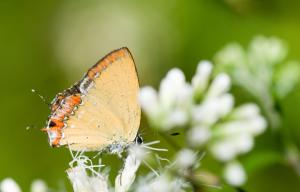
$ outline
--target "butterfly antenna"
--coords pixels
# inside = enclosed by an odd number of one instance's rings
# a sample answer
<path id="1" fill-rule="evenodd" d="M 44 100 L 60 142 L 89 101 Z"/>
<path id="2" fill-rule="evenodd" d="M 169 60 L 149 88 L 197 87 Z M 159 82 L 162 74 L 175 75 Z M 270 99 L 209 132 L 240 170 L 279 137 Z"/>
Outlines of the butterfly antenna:
<path id="1" fill-rule="evenodd" d="M 32 129 L 34 129 L 39 128 L 35 125 L 31 124 L 27 126 L 24 128 L 28 131 Z"/>
<path id="2" fill-rule="evenodd" d="M 50 102 L 47 101 L 44 96 L 41 95 L 37 90 L 33 89 L 31 89 L 31 92 L 37 95 L 43 102 L 44 103 L 49 106 L 51 105 Z"/>

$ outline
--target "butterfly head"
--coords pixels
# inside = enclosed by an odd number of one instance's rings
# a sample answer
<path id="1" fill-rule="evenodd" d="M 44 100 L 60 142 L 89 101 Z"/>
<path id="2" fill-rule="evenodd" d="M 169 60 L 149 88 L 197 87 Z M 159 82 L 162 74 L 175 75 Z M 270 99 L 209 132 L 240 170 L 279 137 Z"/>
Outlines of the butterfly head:
<path id="1" fill-rule="evenodd" d="M 143 139 L 141 135 L 139 134 L 138 134 L 135 139 L 134 142 L 136 144 L 142 144 L 143 143 Z"/>

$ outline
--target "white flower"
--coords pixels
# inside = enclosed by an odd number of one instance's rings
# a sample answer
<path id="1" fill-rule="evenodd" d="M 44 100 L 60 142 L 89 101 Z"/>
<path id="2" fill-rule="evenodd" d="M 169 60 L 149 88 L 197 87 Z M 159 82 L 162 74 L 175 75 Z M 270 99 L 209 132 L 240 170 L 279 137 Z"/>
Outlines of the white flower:
<path id="1" fill-rule="evenodd" d="M 226 45 L 223 49 L 216 54 L 215 57 L 216 64 L 222 65 L 222 67 L 230 69 L 238 69 L 239 67 L 243 67 L 245 66 L 241 66 L 245 64 L 246 54 L 243 48 L 237 43 L 233 43 Z"/>
<path id="2" fill-rule="evenodd" d="M 227 164 L 224 171 L 224 177 L 228 183 L 234 186 L 241 186 L 246 180 L 246 175 L 244 170 L 241 164 L 235 161 Z"/>
<path id="3" fill-rule="evenodd" d="M 212 144 L 211 145 L 209 148 L 213 156 L 217 159 L 221 161 L 228 161 L 232 159 L 236 156 L 237 151 L 236 150 L 233 142 L 230 141 L 232 140 L 226 139 L 224 140 L 219 140 Z"/>
<path id="4" fill-rule="evenodd" d="M 236 135 L 231 135 L 231 136 L 224 139 L 215 140 L 217 141 L 211 145 L 209 149 L 215 158 L 221 161 L 229 161 L 233 159 L 239 154 L 243 154 L 250 151 L 253 147 L 254 143 L 253 135 L 252 137 L 251 135 L 244 133 Z"/>
<path id="5" fill-rule="evenodd" d="M 175 163 L 176 161 L 176 165 L 180 168 L 185 169 L 192 167 L 195 163 L 197 159 L 197 156 L 195 152 L 189 149 L 183 149 L 177 153 Z"/>
<path id="6" fill-rule="evenodd" d="M 297 83 L 299 82 L 300 78 L 300 66 L 299 62 L 294 61 L 290 61 L 286 63 L 285 63 L 283 67 L 282 67 L 274 74 L 274 78 L 276 82 L 274 89 L 275 89 L 277 96 L 281 99 L 288 95 L 294 88 Z"/>
<path id="7" fill-rule="evenodd" d="M 235 146 L 237 153 L 241 153 L 241 154 L 249 152 L 253 147 L 254 145 L 254 140 L 252 135 L 245 133 L 244 134 L 240 134 L 236 137 L 233 138 L 233 143 L 235 143 Z"/>
<path id="8" fill-rule="evenodd" d="M 12 179 L 11 178 L 7 178 L 3 180 L 0 184 L 0 191 L 3 192 L 21 192 L 21 190 L 17 183 Z"/>
<path id="9" fill-rule="evenodd" d="M 69 168 L 71 169 L 67 170 L 67 173 L 72 184 L 74 192 L 96 192 L 101 191 L 106 192 L 110 191 L 108 189 L 107 179 L 106 177 L 101 175 L 102 174 L 98 174 L 94 176 L 89 176 L 86 171 L 86 168 L 80 165 L 73 168 Z"/>
<path id="10" fill-rule="evenodd" d="M 154 192 L 152 191 L 159 192 L 183 192 L 183 181 L 178 178 L 172 178 L 171 176 L 166 174 L 163 174 L 157 177 L 153 177 L 153 175 L 147 175 L 145 179 L 141 179 L 138 184 L 135 191 L 138 192 Z"/>
<path id="11" fill-rule="evenodd" d="M 194 89 L 196 96 L 203 94 L 204 92 L 207 88 L 210 78 L 210 77 L 212 70 L 212 66 L 211 62 L 207 61 L 203 61 L 199 62 L 195 76 L 192 79 L 192 85 Z"/>
<path id="12" fill-rule="evenodd" d="M 280 124 L 280 115 L 275 105 L 278 100 L 284 99 L 293 89 L 299 81 L 300 73 L 300 68 L 297 62 L 284 61 L 287 55 L 288 50 L 286 44 L 281 40 L 275 37 L 268 38 L 263 36 L 256 36 L 250 44 L 249 48 L 245 50 L 237 43 L 228 45 L 216 54 L 215 58 L 217 71 L 228 73 L 231 77 L 234 84 L 239 86 L 247 91 L 259 101 L 261 101 L 261 106 L 269 120 L 271 128 L 278 128 Z"/>
<path id="13" fill-rule="evenodd" d="M 224 94 L 218 97 L 208 98 L 199 105 L 194 106 L 192 111 L 193 119 L 196 123 L 200 123 L 206 125 L 211 125 L 215 123 L 218 119 L 223 117 L 229 113 L 232 110 L 234 101 L 233 100 L 233 96 L 229 94 Z"/>
<path id="14" fill-rule="evenodd" d="M 5 178 L 0 184 L 0 191 L 3 192 L 21 192 L 21 188 L 18 185 L 14 180 L 10 178 Z M 37 179 L 32 182 L 31 185 L 30 191 L 33 192 L 47 192 L 48 190 L 48 188 L 46 184 L 43 180 Z"/>
<path id="15" fill-rule="evenodd" d="M 211 135 L 211 130 L 208 129 L 210 128 L 203 126 L 195 126 L 189 130 L 187 134 L 187 138 L 189 143 L 190 144 L 195 147 L 200 146 L 204 144 L 210 139 Z"/>
<path id="16" fill-rule="evenodd" d="M 266 121 L 263 117 L 259 116 L 255 118 L 249 120 L 249 124 L 248 131 L 252 133 L 254 135 L 258 135 L 265 131 L 266 127 L 267 127 L 267 123 Z"/>
<path id="17" fill-rule="evenodd" d="M 260 134 L 266 130 L 267 124 L 266 120 L 260 115 L 260 111 L 257 105 L 251 104 L 246 104 L 237 108 L 232 112 L 231 117 L 231 118 L 237 120 L 244 124 L 241 126 L 245 127 L 246 131 L 252 133 L 250 134 L 256 135 Z"/>
<path id="18" fill-rule="evenodd" d="M 128 150 L 129 151 L 129 155 L 132 156 L 138 160 L 141 161 L 145 159 L 148 153 L 148 150 L 144 147 L 142 147 L 148 144 L 142 143 L 144 144 L 139 144 L 141 145 L 137 144 L 131 145 Z"/>
<path id="19" fill-rule="evenodd" d="M 233 108 L 234 103 L 234 99 L 232 95 L 227 93 L 228 94 L 223 94 L 223 95 L 219 97 L 218 106 L 219 108 L 217 114 L 219 118 L 221 118 L 227 115 Z"/>
<path id="20" fill-rule="evenodd" d="M 125 192 L 129 190 L 131 186 L 135 179 L 136 173 L 140 165 L 142 160 L 145 156 L 145 153 L 143 148 L 136 145 L 136 146 L 131 147 L 130 151 L 129 149 L 129 154 L 126 159 L 124 163 L 124 167 L 121 171 L 117 176 L 115 180 L 115 191 L 118 192 Z"/>
<path id="21" fill-rule="evenodd" d="M 259 108 L 253 104 L 246 104 L 232 110 L 228 115 L 227 113 L 227 119 L 214 125 L 212 133 L 212 138 L 213 142 L 209 143 L 208 147 L 211 152 L 215 158 L 221 161 L 229 161 L 235 158 L 238 154 L 242 154 L 248 152 L 253 148 L 254 142 L 254 137 L 262 133 L 266 129 L 267 125 L 266 121 L 260 114 Z"/>
<path id="22" fill-rule="evenodd" d="M 265 119 L 259 116 L 256 117 L 251 119 L 240 119 L 229 121 L 222 123 L 219 124 L 215 126 L 214 135 L 220 137 L 226 137 L 234 135 L 243 134 L 243 133 L 255 136 L 262 133 L 265 129 L 266 127 L 266 123 Z"/>
<path id="23" fill-rule="evenodd" d="M 72 184 L 74 192 L 95 192 L 99 191 L 108 192 L 109 190 L 108 185 L 108 181 L 107 176 L 100 173 L 100 168 L 104 165 L 98 164 L 100 165 L 93 165 L 91 159 L 83 154 L 83 152 L 77 152 L 75 156 L 73 154 L 71 150 L 71 154 L 73 158 L 73 160 L 69 163 L 71 167 L 67 171 L 68 176 Z M 99 171 L 97 171 L 93 168 L 99 168 Z M 89 175 L 88 172 L 92 172 Z M 98 161 L 101 162 L 101 160 Z"/>
<path id="24" fill-rule="evenodd" d="M 188 109 L 192 102 L 192 89 L 190 85 L 185 81 L 185 77 L 182 71 L 176 68 L 169 71 L 166 76 L 161 82 L 159 92 L 156 92 L 153 88 L 149 87 L 145 87 L 140 90 L 139 99 L 142 108 L 148 117 L 151 124 L 158 128 L 161 128 L 166 130 L 170 129 L 174 127 L 182 126 L 186 124 L 188 120 Z"/>
<path id="25" fill-rule="evenodd" d="M 206 97 L 210 97 L 211 98 L 220 96 L 225 93 L 227 93 L 231 86 L 231 84 L 229 76 L 226 74 L 222 73 L 222 74 L 217 75 L 215 79 L 213 81 L 206 95 Z"/>
<path id="26" fill-rule="evenodd" d="M 188 113 L 187 115 L 186 111 L 179 109 L 174 109 L 174 111 L 170 112 L 167 116 L 163 124 L 162 125 L 167 128 L 170 128 L 178 126 L 183 126 L 187 123 L 188 119 Z"/>
<path id="27" fill-rule="evenodd" d="M 267 123 L 260 113 L 260 109 L 254 104 L 247 104 L 234 108 L 234 97 L 229 92 L 231 85 L 230 77 L 224 73 L 219 74 L 213 79 L 211 78 L 212 74 L 212 64 L 206 60 L 199 63 L 196 74 L 192 79 L 191 85 L 186 82 L 184 75 L 179 69 L 172 69 L 161 82 L 160 88 L 158 93 L 152 88 L 147 87 L 142 89 L 140 95 L 141 106 L 151 123 L 159 127 L 164 131 L 171 129 L 177 126 L 188 127 L 186 139 L 190 146 L 194 148 L 207 148 L 216 160 L 228 163 L 233 160 L 239 155 L 249 152 L 254 147 L 254 137 L 262 133 L 267 128 Z M 175 161 L 175 166 L 180 171 L 194 166 L 197 162 L 197 156 L 195 152 L 187 148 L 179 151 L 176 156 Z M 148 188 L 141 188 L 145 191 L 149 189 L 152 191 L 150 186 L 160 182 L 164 191 L 169 191 L 169 178 L 160 178 L 163 180 L 154 180 L 151 185 L 147 184 Z M 234 46 L 234 49 L 239 50 L 241 55 L 235 55 L 231 52 L 231 56 L 226 59 L 230 62 L 235 58 L 246 57 L 241 47 Z M 229 67 L 233 67 L 238 63 L 227 63 Z M 237 182 L 232 181 L 233 185 L 238 185 Z M 241 71 L 246 65 L 237 70 Z M 246 180 L 245 175 L 242 180 Z"/>
<path id="28" fill-rule="evenodd" d="M 167 74 L 166 76 L 161 82 L 159 90 L 159 97 L 160 103 L 163 109 L 168 110 L 173 107 L 176 103 L 181 104 L 181 103 L 185 103 L 189 97 L 191 89 L 189 85 L 189 84 L 186 83 L 184 74 L 183 73 L 180 69 L 174 68 L 176 69 L 171 69 Z"/>
<path id="29" fill-rule="evenodd" d="M 252 103 L 248 103 L 250 104 L 245 104 L 234 109 L 231 115 L 233 118 L 238 119 L 245 119 L 258 116 L 260 112 L 259 107 L 256 105 Z"/>
<path id="30" fill-rule="evenodd" d="M 159 108 L 159 104 L 158 100 L 157 93 L 152 87 L 146 86 L 141 89 L 139 96 L 139 100 L 141 105 L 143 109 L 146 113 L 154 118 L 156 114 L 158 114 L 160 109 Z"/>
<path id="31" fill-rule="evenodd" d="M 40 179 L 36 179 L 38 180 L 34 180 L 31 184 L 31 192 L 47 192 L 48 190 L 47 184 L 42 180 Z"/>
<path id="32" fill-rule="evenodd" d="M 274 37 L 268 38 L 262 36 L 258 36 L 253 39 L 253 40 L 250 45 L 249 52 L 249 60 L 250 64 L 257 66 L 262 64 L 267 65 L 271 65 L 276 64 L 280 62 L 285 58 L 287 54 L 287 50 L 286 46 L 283 41 L 279 39 Z"/>
<path id="33" fill-rule="evenodd" d="M 170 181 L 166 178 L 168 177 L 162 176 L 161 176 L 157 178 L 152 181 L 152 182 L 145 186 L 146 188 L 147 186 L 147 189 L 145 188 L 142 189 L 146 191 L 144 192 L 150 192 L 154 191 L 161 192 L 166 192 L 170 191 Z M 142 192 L 141 188 L 140 188 L 136 191 L 141 192 Z"/>

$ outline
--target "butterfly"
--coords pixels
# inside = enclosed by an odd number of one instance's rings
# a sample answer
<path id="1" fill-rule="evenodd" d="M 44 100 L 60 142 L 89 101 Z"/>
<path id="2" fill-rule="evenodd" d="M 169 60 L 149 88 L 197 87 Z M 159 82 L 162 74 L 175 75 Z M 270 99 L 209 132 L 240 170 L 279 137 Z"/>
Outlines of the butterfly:
<path id="1" fill-rule="evenodd" d="M 140 137 L 137 135 L 140 123 L 141 111 L 138 101 L 139 83 L 136 69 L 134 61 L 129 49 L 125 47 L 111 52 L 99 61 L 89 69 L 82 79 L 61 93 L 58 93 L 51 103 L 50 107 L 51 113 L 48 118 L 46 126 L 43 130 L 48 133 L 49 142 L 52 147 L 66 146 L 75 151 L 99 151 L 106 150 L 119 153 L 123 149 L 130 144 L 134 142 L 142 142 Z"/>

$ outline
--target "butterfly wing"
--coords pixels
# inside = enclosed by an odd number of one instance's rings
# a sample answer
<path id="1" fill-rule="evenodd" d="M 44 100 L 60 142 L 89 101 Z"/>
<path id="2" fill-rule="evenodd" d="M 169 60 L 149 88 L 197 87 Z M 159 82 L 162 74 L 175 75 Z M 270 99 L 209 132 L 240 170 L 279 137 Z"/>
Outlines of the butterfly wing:
<path id="1" fill-rule="evenodd" d="M 134 62 L 132 56 L 127 48 L 122 48 L 111 53 L 105 57 L 90 69 L 79 85 L 80 89 L 84 94 L 82 97 L 82 103 L 75 112 L 75 115 L 69 117 L 66 122 L 67 126 L 62 131 L 63 135 L 59 145 L 69 145 L 72 150 L 100 150 L 114 143 L 128 143 L 133 141 L 139 128 L 141 112 L 138 102 L 138 96 L 139 86 L 137 74 Z"/>

